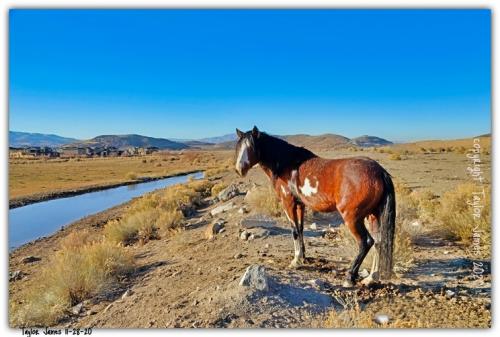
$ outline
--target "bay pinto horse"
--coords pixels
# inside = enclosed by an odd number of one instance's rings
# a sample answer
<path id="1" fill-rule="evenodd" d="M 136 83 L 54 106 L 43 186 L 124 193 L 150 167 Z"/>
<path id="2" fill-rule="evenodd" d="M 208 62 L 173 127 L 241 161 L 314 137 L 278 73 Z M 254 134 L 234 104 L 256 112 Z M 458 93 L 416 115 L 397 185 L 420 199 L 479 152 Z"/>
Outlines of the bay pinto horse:
<path id="1" fill-rule="evenodd" d="M 246 133 L 236 129 L 238 139 L 236 147 L 236 170 L 240 176 L 245 176 L 250 169 L 258 164 L 269 178 L 281 202 L 286 215 L 291 223 L 295 252 L 290 267 L 296 267 L 304 263 L 305 251 L 303 234 L 305 206 L 320 212 L 339 212 L 350 231 L 358 243 L 359 251 L 350 268 L 343 286 L 350 287 L 357 281 L 359 268 L 373 244 L 377 250 L 369 276 L 362 280 L 362 284 L 369 284 L 377 280 L 390 278 L 392 271 L 392 261 L 395 226 L 395 196 L 394 187 L 389 173 L 377 162 L 367 157 L 358 157 L 342 159 L 322 159 L 307 149 L 292 145 L 281 139 L 269 135 L 254 128 Z M 364 224 L 365 217 L 369 220 L 369 232 Z"/>

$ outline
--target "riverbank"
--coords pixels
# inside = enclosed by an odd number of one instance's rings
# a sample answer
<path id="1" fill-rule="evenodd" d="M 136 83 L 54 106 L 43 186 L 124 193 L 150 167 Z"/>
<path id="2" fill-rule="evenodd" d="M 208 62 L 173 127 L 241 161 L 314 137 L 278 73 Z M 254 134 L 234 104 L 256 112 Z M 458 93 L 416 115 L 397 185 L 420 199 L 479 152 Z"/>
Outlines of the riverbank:
<path id="1" fill-rule="evenodd" d="M 86 193 L 99 191 L 113 188 L 123 186 L 133 185 L 148 182 L 195 173 L 201 170 L 186 170 L 170 174 L 151 177 L 140 177 L 134 180 L 130 180 L 118 183 L 103 184 L 93 185 L 75 189 L 55 191 L 45 192 L 35 194 L 28 196 L 11 199 L 9 201 L 9 209 L 13 209 L 35 203 L 45 201 L 62 198 L 84 194 Z"/>

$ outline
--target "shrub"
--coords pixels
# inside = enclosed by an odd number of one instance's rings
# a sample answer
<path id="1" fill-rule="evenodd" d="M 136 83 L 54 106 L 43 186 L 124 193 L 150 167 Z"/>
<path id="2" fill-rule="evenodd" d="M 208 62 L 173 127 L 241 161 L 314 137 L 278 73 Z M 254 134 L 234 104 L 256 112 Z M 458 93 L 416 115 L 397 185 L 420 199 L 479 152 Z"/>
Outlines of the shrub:
<path id="1" fill-rule="evenodd" d="M 281 204 L 276 196 L 275 191 L 270 187 L 260 187 L 254 188 L 246 195 L 245 199 L 251 207 L 268 215 L 276 217 L 280 217 L 283 213 Z"/>
<path id="2" fill-rule="evenodd" d="M 128 174 L 127 172 L 126 178 L 129 180 L 137 180 L 138 178 L 137 174 L 133 172 L 129 172 Z"/>
<path id="3" fill-rule="evenodd" d="M 66 247 L 60 250 L 42 271 L 37 286 L 27 290 L 26 302 L 20 307 L 14 307 L 13 320 L 15 325 L 24 326 L 48 326 L 56 324 L 65 314 L 70 307 L 88 298 L 104 291 L 110 287 L 118 276 L 130 272 L 133 268 L 133 259 L 122 247 L 107 241 L 97 241 L 70 248 Z M 76 241 L 73 237 L 70 241 Z"/>
<path id="4" fill-rule="evenodd" d="M 213 186 L 211 190 L 211 194 L 212 196 L 216 196 L 227 187 L 227 184 L 223 183 L 224 182 L 219 182 Z"/>
<path id="5" fill-rule="evenodd" d="M 389 157 L 389 159 L 394 160 L 402 160 L 402 158 L 400 154 L 396 153 L 392 153 Z"/>
<path id="6" fill-rule="evenodd" d="M 491 243 L 491 216 L 490 212 L 491 196 L 491 187 L 486 185 L 484 189 L 485 194 L 478 203 L 483 208 L 479 208 L 478 217 L 474 218 L 474 210 L 472 205 L 474 196 L 474 193 L 481 191 L 477 186 L 471 183 L 466 183 L 457 186 L 454 190 L 446 192 L 442 197 L 436 211 L 436 217 L 439 222 L 438 229 L 445 237 L 459 240 L 469 245 L 472 241 L 473 229 L 477 224 L 478 230 L 482 231 L 481 237 L 483 242 L 482 245 L 488 248 Z"/>
<path id="7" fill-rule="evenodd" d="M 174 185 L 163 190 L 148 194 L 138 199 L 131 204 L 130 208 L 120 221 L 112 221 L 106 224 L 104 231 L 106 238 L 113 242 L 120 242 L 124 244 L 129 244 L 139 240 L 143 243 L 149 240 L 158 238 L 160 233 L 165 234 L 170 231 L 177 228 L 185 217 L 190 215 L 196 208 L 202 205 L 202 199 L 210 194 L 212 184 L 204 180 L 195 180 L 185 184 Z"/>
<path id="8" fill-rule="evenodd" d="M 205 177 L 209 178 L 219 174 L 227 172 L 227 170 L 228 170 L 226 166 L 222 166 L 220 167 L 212 168 L 205 171 Z"/>

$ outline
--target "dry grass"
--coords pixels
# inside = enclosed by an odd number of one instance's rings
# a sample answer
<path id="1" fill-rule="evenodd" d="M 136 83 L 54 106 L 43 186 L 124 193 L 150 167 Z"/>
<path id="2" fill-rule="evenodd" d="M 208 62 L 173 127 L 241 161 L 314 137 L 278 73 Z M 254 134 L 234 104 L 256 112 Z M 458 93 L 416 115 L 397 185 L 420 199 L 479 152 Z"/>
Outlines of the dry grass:
<path id="1" fill-rule="evenodd" d="M 219 182 L 212 187 L 211 191 L 211 195 L 214 197 L 216 196 L 228 186 L 227 183 L 221 182 Z"/>
<path id="2" fill-rule="evenodd" d="M 129 180 L 136 180 L 138 179 L 138 175 L 134 172 L 129 172 L 128 174 L 127 172 L 126 178 Z"/>
<path id="3" fill-rule="evenodd" d="M 63 242 L 61 250 L 57 252 L 51 261 L 41 272 L 37 286 L 26 290 L 24 303 L 11 308 L 13 325 L 18 326 L 48 326 L 52 325 L 65 316 L 70 307 L 109 288 L 119 276 L 130 272 L 133 268 L 133 259 L 121 246 L 105 240 L 101 240 L 89 242 L 89 236 L 86 232 L 80 237 L 76 234 L 72 234 Z"/>
<path id="4" fill-rule="evenodd" d="M 283 213 L 281 204 L 278 199 L 274 190 L 269 186 L 265 187 L 255 187 L 248 192 L 245 199 L 252 208 L 265 214 L 276 217 L 280 217 Z"/>
<path id="5" fill-rule="evenodd" d="M 389 155 L 389 159 L 392 160 L 402 160 L 402 158 L 400 154 L 396 153 L 393 153 Z"/>
<path id="6" fill-rule="evenodd" d="M 474 229 L 481 233 L 481 244 L 484 249 L 485 256 L 490 255 L 491 235 L 491 186 L 484 186 L 484 196 L 482 187 L 479 187 L 472 183 L 465 183 L 457 186 L 455 189 L 444 194 L 435 210 L 435 216 L 438 221 L 437 230 L 445 237 L 459 240 L 466 244 L 470 244 L 473 240 Z M 478 208 L 472 206 L 476 201 Z"/>
<path id="7" fill-rule="evenodd" d="M 436 140 L 420 141 L 412 143 L 395 144 L 390 147 L 395 151 L 401 151 L 408 150 L 415 153 L 417 152 L 422 153 L 437 153 L 450 152 L 464 154 L 473 146 L 472 138 L 465 138 L 467 139 L 447 140 Z M 481 146 L 484 154 L 489 154 L 491 151 L 491 136 L 485 136 L 483 137 L 479 137 Z"/>
<path id="8" fill-rule="evenodd" d="M 187 215 L 188 216 L 198 207 L 202 204 L 202 199 L 211 194 L 212 184 L 204 180 L 202 181 L 191 181 L 186 184 L 174 185 L 163 190 L 148 194 L 133 202 L 128 211 L 121 220 L 114 220 L 107 223 L 104 229 L 104 233 L 107 239 L 116 243 L 130 244 L 139 240 L 143 243 L 156 238 L 178 228 Z"/>

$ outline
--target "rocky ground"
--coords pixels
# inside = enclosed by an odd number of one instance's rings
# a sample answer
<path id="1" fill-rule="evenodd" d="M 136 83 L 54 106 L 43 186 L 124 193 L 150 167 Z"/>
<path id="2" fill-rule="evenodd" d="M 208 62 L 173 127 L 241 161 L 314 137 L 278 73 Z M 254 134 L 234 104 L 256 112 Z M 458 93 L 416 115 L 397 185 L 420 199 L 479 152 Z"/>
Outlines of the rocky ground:
<path id="1" fill-rule="evenodd" d="M 456 307 L 458 319 L 465 304 L 480 317 L 477 322 L 466 322 L 464 326 L 486 326 L 490 324 L 490 303 L 491 279 L 489 262 L 484 261 L 483 280 L 475 280 L 472 274 L 473 263 L 462 246 L 441 239 L 429 233 L 422 233 L 414 247 L 414 265 L 388 283 L 375 285 L 370 288 L 343 289 L 342 281 L 352 258 L 336 235 L 341 220 L 335 214 L 328 216 L 308 216 L 305 233 L 307 264 L 299 269 L 288 268 L 293 252 L 289 226 L 284 219 L 269 218 L 250 208 L 245 199 L 245 194 L 251 187 L 249 180 L 236 180 L 233 186 L 234 193 L 221 201 L 212 201 L 189 220 L 184 229 L 165 238 L 150 241 L 145 244 L 129 246 L 136 259 L 137 267 L 134 273 L 103 294 L 79 304 L 60 326 L 113 328 L 132 327 L 146 328 L 183 327 L 323 327 L 329 313 L 333 310 L 340 312 L 348 309 L 339 294 L 354 294 L 361 305 L 367 306 L 374 302 L 393 303 L 396 308 L 402 304 L 415 303 L 415 296 L 426 303 L 434 301 L 443 305 Z M 58 241 L 70 231 L 91 228 L 98 231 L 107 220 L 118 217 L 127 205 L 123 205 L 81 220 L 52 236 L 21 247 L 10 254 L 10 298 L 14 301 L 21 290 L 36 280 L 37 271 L 45 264 L 57 247 Z M 387 323 L 383 304 L 372 318 L 381 325 L 389 324 L 399 314 L 387 307 Z M 402 315 L 412 320 L 418 320 L 419 315 L 425 316 L 427 307 L 414 306 L 411 315 Z M 448 326 L 438 320 L 436 326 Z"/>

